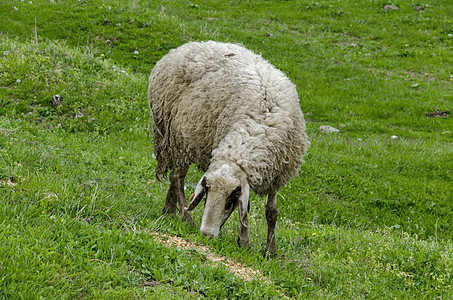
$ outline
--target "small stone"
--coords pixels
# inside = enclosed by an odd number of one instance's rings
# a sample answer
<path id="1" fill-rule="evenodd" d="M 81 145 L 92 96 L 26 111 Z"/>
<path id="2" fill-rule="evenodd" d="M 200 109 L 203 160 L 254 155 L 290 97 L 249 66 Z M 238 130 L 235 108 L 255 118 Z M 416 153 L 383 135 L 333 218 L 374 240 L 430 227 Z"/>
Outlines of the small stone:
<path id="1" fill-rule="evenodd" d="M 268 37 L 273 38 L 274 36 L 274 35 L 270 33 L 266 33 L 265 36 Z"/>
<path id="2" fill-rule="evenodd" d="M 340 132 L 340 130 L 331 126 L 325 125 L 323 125 L 319 127 L 319 130 L 325 133 L 336 133 Z"/>
<path id="3" fill-rule="evenodd" d="M 399 137 L 395 135 L 393 135 L 389 138 L 394 139 L 399 139 Z"/>
<path id="4" fill-rule="evenodd" d="M 398 7 L 394 5 L 387 4 L 386 5 L 385 4 L 383 8 L 385 11 L 394 10 L 399 10 L 399 8 Z"/>
<path id="5" fill-rule="evenodd" d="M 4 180 L 0 180 L 0 184 L 6 186 L 10 186 L 12 187 L 18 185 L 10 179 L 9 179 L 5 181 Z"/>
<path id="6" fill-rule="evenodd" d="M 414 10 L 417 11 L 421 11 L 425 9 L 425 7 L 423 6 L 418 6 L 414 7 Z"/>
<path id="7" fill-rule="evenodd" d="M 140 53 L 138 51 L 134 51 L 134 54 L 137 55 Z"/>

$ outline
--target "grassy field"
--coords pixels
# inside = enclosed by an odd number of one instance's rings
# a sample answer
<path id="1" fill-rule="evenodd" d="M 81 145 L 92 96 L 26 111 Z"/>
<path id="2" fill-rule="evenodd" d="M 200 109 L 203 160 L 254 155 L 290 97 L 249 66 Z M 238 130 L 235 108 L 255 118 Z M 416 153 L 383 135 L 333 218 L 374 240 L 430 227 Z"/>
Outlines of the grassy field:
<path id="1" fill-rule="evenodd" d="M 253 299 L 306 298 L 324 299 L 453 299 L 453 120 L 449 111 L 453 108 L 453 5 L 450 0 L 433 0 L 428 2 L 372 0 L 356 1 L 247 1 L 43 0 L 35 1 L 3 0 L 0 9 L 0 299 L 163 299 L 168 298 Z M 234 213 L 216 240 L 209 241 L 176 218 L 160 216 L 168 183 L 155 181 L 146 80 L 154 64 L 171 49 L 193 40 L 216 40 L 239 43 L 257 52 L 287 74 L 298 87 L 301 108 L 305 114 L 311 147 L 298 176 L 280 191 L 277 230 L 278 259 L 266 260 L 263 256 L 267 230 L 263 199 L 251 194 L 250 238 L 253 246 L 249 252 L 236 246 L 238 213 Z M 187 176 L 187 196 L 202 174 L 194 166 Z M 323 124 L 341 129 L 338 134 L 325 134 L 318 129 Z M 62 104 L 54 109 L 50 99 L 57 94 L 63 98 Z M 200 225 L 202 210 L 192 212 L 196 223 Z"/>

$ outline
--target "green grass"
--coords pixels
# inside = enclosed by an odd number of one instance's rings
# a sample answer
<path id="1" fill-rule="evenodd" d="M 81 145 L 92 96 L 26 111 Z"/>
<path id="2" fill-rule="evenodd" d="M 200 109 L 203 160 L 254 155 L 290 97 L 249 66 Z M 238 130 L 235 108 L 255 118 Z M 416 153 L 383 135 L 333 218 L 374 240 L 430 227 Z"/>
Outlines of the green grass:
<path id="1" fill-rule="evenodd" d="M 0 6 L 0 299 L 129 298 L 246 298 L 353 299 L 448 299 L 453 297 L 453 118 L 429 118 L 427 112 L 452 110 L 453 102 L 453 5 L 447 0 L 434 0 L 420 12 L 413 9 L 424 2 L 392 1 L 400 10 L 383 11 L 384 1 L 119 1 L 115 0 L 67 1 L 3 1 Z M 263 257 L 266 233 L 263 198 L 251 195 L 250 235 L 253 247 L 250 252 L 237 247 L 237 213 L 225 224 L 219 239 L 209 241 L 177 219 L 160 216 L 168 183 L 159 184 L 154 178 L 155 165 L 147 104 L 147 78 L 154 64 L 171 49 L 189 41 L 210 39 L 238 43 L 256 51 L 286 73 L 297 85 L 311 145 L 299 175 L 280 191 L 277 242 L 280 259 L 267 261 Z M 212 263 L 202 252 L 175 247 L 168 248 L 154 239 L 150 232 L 158 232 L 209 245 L 216 253 L 260 271 L 270 282 L 246 281 L 230 273 L 225 266 Z M 187 196 L 202 174 L 193 167 L 187 177 Z M 319 131 L 320 124 L 342 128 L 338 134 L 327 135 Z M 54 110 L 49 100 L 56 94 L 63 96 L 63 104 Z M 200 225 L 202 210 L 193 212 L 196 223 Z"/>

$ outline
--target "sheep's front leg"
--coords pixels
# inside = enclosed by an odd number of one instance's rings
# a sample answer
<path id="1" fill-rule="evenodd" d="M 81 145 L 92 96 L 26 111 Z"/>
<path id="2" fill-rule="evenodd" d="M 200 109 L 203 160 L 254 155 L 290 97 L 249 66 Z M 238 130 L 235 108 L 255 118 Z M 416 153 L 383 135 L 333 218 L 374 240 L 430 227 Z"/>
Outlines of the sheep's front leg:
<path id="1" fill-rule="evenodd" d="M 266 216 L 268 227 L 268 232 L 266 250 L 266 255 L 269 255 L 271 257 L 277 257 L 277 253 L 275 243 L 275 231 L 276 223 L 278 215 L 277 206 L 277 197 L 276 193 L 268 195 L 268 199 L 266 207 Z"/>
<path id="2" fill-rule="evenodd" d="M 244 220 L 241 222 L 240 220 L 239 225 L 239 236 L 237 240 L 238 245 L 241 247 L 245 247 L 250 249 L 251 247 L 249 236 L 248 227 L 248 220 Z"/>

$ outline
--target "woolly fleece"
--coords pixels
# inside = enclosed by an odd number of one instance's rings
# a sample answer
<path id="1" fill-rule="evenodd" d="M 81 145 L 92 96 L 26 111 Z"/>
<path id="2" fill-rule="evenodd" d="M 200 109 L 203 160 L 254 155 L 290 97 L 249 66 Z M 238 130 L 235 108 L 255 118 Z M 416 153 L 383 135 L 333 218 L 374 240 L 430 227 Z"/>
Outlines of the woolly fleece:
<path id="1" fill-rule="evenodd" d="M 208 42 L 192 42 L 172 50 L 159 61 L 152 71 L 149 80 L 149 103 L 153 119 L 154 151 L 157 161 L 156 174 L 157 178 L 164 177 L 169 169 L 183 169 L 194 162 L 203 171 L 212 172 L 226 164 L 236 170 L 240 181 L 246 180 L 257 195 L 274 194 L 295 175 L 303 160 L 308 144 L 303 114 L 300 108 L 296 87 L 284 74 L 258 55 L 240 45 L 210 41 Z"/>

